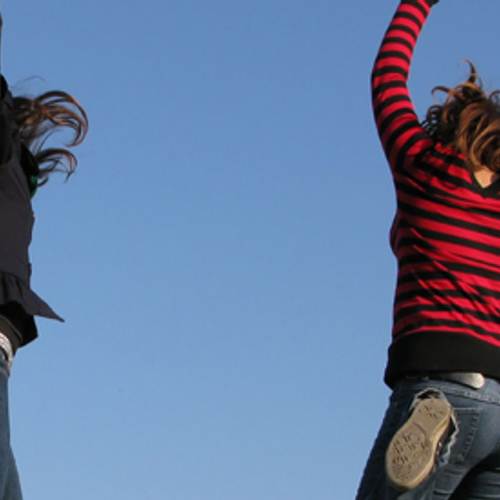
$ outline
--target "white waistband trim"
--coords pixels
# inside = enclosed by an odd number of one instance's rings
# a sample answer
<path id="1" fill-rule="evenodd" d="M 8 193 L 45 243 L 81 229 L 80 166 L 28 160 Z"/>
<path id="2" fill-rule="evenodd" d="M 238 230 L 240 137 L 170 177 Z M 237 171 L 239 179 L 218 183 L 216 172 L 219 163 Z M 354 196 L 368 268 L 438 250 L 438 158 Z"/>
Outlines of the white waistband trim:
<path id="1" fill-rule="evenodd" d="M 7 336 L 0 332 L 0 349 L 2 349 L 6 355 L 6 359 L 9 371 L 11 370 L 14 355 L 12 345 L 10 341 Z"/>

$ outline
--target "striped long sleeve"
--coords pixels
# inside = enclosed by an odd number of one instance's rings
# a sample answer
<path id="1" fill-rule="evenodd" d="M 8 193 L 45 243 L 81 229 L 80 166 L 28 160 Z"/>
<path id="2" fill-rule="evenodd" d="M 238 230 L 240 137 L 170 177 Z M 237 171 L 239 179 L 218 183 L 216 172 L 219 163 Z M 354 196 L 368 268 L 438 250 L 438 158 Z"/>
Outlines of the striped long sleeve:
<path id="1" fill-rule="evenodd" d="M 375 121 L 382 145 L 393 175 L 397 198 L 397 211 L 391 232 L 391 245 L 398 262 L 398 272 L 394 308 L 393 337 L 386 374 L 386 381 L 390 386 L 405 373 L 437 371 L 478 371 L 500 379 L 500 181 L 482 189 L 468 167 L 464 157 L 452 149 L 434 141 L 420 124 L 412 104 L 407 82 L 415 45 L 431 9 L 432 0 L 402 0 L 383 39 L 372 73 L 372 93 Z"/>

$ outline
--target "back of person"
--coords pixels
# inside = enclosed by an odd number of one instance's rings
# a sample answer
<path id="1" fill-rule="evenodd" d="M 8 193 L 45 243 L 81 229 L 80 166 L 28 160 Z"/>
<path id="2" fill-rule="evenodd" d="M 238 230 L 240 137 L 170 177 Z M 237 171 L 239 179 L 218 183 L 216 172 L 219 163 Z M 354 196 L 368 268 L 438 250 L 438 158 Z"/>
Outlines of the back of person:
<path id="1" fill-rule="evenodd" d="M 393 390 L 389 408 L 369 459 L 357 496 L 358 500 L 405 499 L 500 499 L 500 426 L 490 427 L 492 422 L 500 421 L 500 230 L 500 110 L 495 93 L 486 95 L 472 63 L 470 79 L 452 89 L 437 87 L 446 94 L 445 103 L 431 107 L 424 122 L 420 122 L 413 107 L 407 85 L 414 47 L 435 0 L 402 0 L 383 40 L 372 74 L 373 105 L 378 132 L 394 178 L 397 198 L 397 211 L 391 232 L 391 245 L 398 263 L 392 338 L 384 380 Z"/>
<path id="2" fill-rule="evenodd" d="M 4 77 L 0 75 L 0 500 L 22 500 L 22 494 L 17 468 L 10 443 L 10 430 L 8 406 L 8 383 L 16 351 L 32 342 L 38 335 L 35 317 L 39 316 L 54 319 L 62 320 L 31 288 L 31 266 L 29 254 L 34 218 L 31 200 L 38 188 L 48 180 L 49 175 L 58 170 L 70 175 L 76 167 L 76 158 L 65 148 L 78 145 L 85 137 L 88 127 L 87 117 L 84 110 L 74 98 L 64 92 L 54 90 L 35 97 L 12 96 Z M 69 129 L 74 134 L 64 147 L 46 147 L 46 140 L 55 130 Z M 0 31 L 3 23 L 0 15 Z"/>

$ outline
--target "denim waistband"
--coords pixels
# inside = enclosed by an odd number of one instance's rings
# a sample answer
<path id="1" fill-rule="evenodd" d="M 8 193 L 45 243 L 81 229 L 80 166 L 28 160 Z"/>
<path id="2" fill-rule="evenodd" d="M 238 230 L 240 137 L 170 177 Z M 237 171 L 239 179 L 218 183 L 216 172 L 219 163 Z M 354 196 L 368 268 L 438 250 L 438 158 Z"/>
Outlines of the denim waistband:
<path id="1" fill-rule="evenodd" d="M 430 379 L 441 380 L 458 383 L 475 389 L 481 389 L 485 384 L 486 378 L 482 373 L 476 372 L 426 372 L 428 373 L 410 374 L 405 377 L 407 380 L 418 379 Z"/>

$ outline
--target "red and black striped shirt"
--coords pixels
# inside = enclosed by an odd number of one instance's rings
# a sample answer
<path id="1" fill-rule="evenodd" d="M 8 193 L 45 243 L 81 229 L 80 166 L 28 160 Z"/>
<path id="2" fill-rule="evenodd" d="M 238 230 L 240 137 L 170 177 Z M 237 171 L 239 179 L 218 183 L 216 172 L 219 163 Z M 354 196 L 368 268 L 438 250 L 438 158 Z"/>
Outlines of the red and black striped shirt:
<path id="1" fill-rule="evenodd" d="M 397 212 L 391 231 L 391 245 L 398 262 L 398 276 L 395 296 L 393 337 L 386 374 L 386 382 L 392 387 L 398 378 L 407 373 L 438 371 L 478 371 L 500 380 L 500 180 L 485 188 L 481 187 L 467 166 L 464 157 L 451 148 L 434 141 L 420 124 L 410 98 L 407 83 L 414 47 L 431 8 L 432 0 L 402 0 L 384 38 L 373 69 L 372 78 L 373 107 L 378 130 L 394 179 L 397 197 Z"/>

